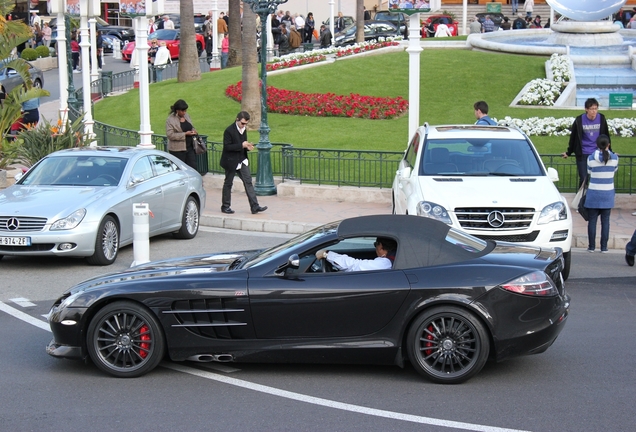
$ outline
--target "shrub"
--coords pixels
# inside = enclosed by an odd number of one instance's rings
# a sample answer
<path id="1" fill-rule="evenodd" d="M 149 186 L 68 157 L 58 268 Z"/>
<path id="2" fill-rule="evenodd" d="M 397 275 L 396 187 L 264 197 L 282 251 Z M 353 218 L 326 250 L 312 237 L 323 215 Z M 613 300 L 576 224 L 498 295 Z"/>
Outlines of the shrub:
<path id="1" fill-rule="evenodd" d="M 38 55 L 35 49 L 29 48 L 25 48 L 22 52 L 21 54 L 21 58 L 28 61 L 32 61 L 37 59 Z"/>
<path id="2" fill-rule="evenodd" d="M 37 46 L 35 49 L 36 52 L 38 57 L 43 57 L 41 58 L 49 57 L 49 47 L 43 46 L 45 45 L 39 45 L 41 46 Z"/>

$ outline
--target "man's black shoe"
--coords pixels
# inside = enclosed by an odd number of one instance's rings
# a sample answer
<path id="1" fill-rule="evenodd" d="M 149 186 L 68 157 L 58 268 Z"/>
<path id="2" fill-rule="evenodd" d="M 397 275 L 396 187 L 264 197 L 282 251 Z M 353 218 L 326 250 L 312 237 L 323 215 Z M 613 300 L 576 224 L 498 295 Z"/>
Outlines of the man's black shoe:
<path id="1" fill-rule="evenodd" d="M 252 214 L 256 214 L 260 212 L 264 212 L 269 207 L 265 206 L 262 206 L 264 207 L 258 207 L 252 210 Z"/>
<path id="2" fill-rule="evenodd" d="M 221 208 L 221 210 L 222 212 L 227 214 L 231 214 L 235 213 L 235 211 L 228 207 L 229 208 Z"/>
<path id="3" fill-rule="evenodd" d="M 632 255 L 627 255 L 626 253 L 625 258 L 626 262 L 628 265 L 633 267 L 635 262 L 635 257 Z"/>

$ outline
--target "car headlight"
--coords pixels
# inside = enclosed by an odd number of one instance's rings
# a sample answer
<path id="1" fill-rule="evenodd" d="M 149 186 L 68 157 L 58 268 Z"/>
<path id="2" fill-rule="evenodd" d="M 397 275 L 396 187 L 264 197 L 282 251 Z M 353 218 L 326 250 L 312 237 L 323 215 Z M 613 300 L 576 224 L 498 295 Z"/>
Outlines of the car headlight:
<path id="1" fill-rule="evenodd" d="M 538 224 L 546 224 L 555 221 L 563 220 L 567 219 L 567 210 L 563 202 L 559 201 L 548 205 L 543 208 L 541 212 L 538 220 Z"/>
<path id="2" fill-rule="evenodd" d="M 422 201 L 417 204 L 416 208 L 416 212 L 418 216 L 422 216 L 438 220 L 447 224 L 452 224 L 450 217 L 446 209 L 442 206 L 432 202 Z"/>
<path id="3" fill-rule="evenodd" d="M 77 210 L 70 215 L 62 219 L 55 221 L 51 226 L 50 230 L 68 230 L 73 229 L 78 226 L 83 219 L 86 213 L 86 209 L 81 209 Z"/>

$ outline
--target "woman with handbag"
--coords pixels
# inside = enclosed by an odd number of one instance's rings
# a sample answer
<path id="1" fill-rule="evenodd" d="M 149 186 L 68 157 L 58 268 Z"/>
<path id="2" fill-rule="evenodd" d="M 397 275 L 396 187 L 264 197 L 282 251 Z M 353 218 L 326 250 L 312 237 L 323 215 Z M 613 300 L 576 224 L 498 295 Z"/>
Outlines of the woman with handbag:
<path id="1" fill-rule="evenodd" d="M 168 149 L 169 153 L 180 159 L 192 168 L 197 169 L 195 148 L 193 139 L 199 134 L 193 126 L 191 118 L 187 113 L 188 105 L 183 99 L 178 99 L 170 108 L 171 112 L 166 121 L 166 134 L 168 138 Z"/>
<path id="2" fill-rule="evenodd" d="M 618 167 L 618 156 L 609 150 L 610 142 L 608 135 L 600 135 L 597 140 L 597 148 L 594 153 L 589 156 L 587 160 L 589 185 L 585 197 L 584 207 L 588 210 L 588 252 L 595 252 L 596 226 L 599 215 L 601 219 L 601 236 L 600 241 L 602 254 L 608 251 L 609 228 L 611 210 L 614 206 L 615 195 L 614 184 L 614 176 Z"/>

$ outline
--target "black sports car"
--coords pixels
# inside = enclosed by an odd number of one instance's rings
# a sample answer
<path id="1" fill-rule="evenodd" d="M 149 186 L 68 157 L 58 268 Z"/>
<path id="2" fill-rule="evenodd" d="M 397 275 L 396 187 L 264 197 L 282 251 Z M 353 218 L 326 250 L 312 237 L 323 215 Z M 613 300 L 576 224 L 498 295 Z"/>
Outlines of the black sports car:
<path id="1" fill-rule="evenodd" d="M 156 262 L 88 280 L 66 291 L 53 305 L 48 317 L 54 337 L 46 349 L 53 357 L 90 358 L 100 369 L 117 377 L 141 376 L 157 366 L 166 353 L 174 361 L 294 362 L 396 364 L 402 367 L 407 358 L 419 373 L 439 383 L 460 383 L 479 373 L 488 358 L 495 360 L 546 351 L 561 332 L 569 312 L 569 301 L 561 276 L 563 257 L 560 249 L 545 250 L 515 244 L 484 241 L 432 219 L 406 215 L 379 215 L 348 219 L 322 226 L 267 250 L 197 256 Z M 316 252 L 324 248 L 360 259 L 377 259 L 374 243 L 378 235 L 398 242 L 391 270 L 339 272 L 326 260 L 316 258 Z"/>

